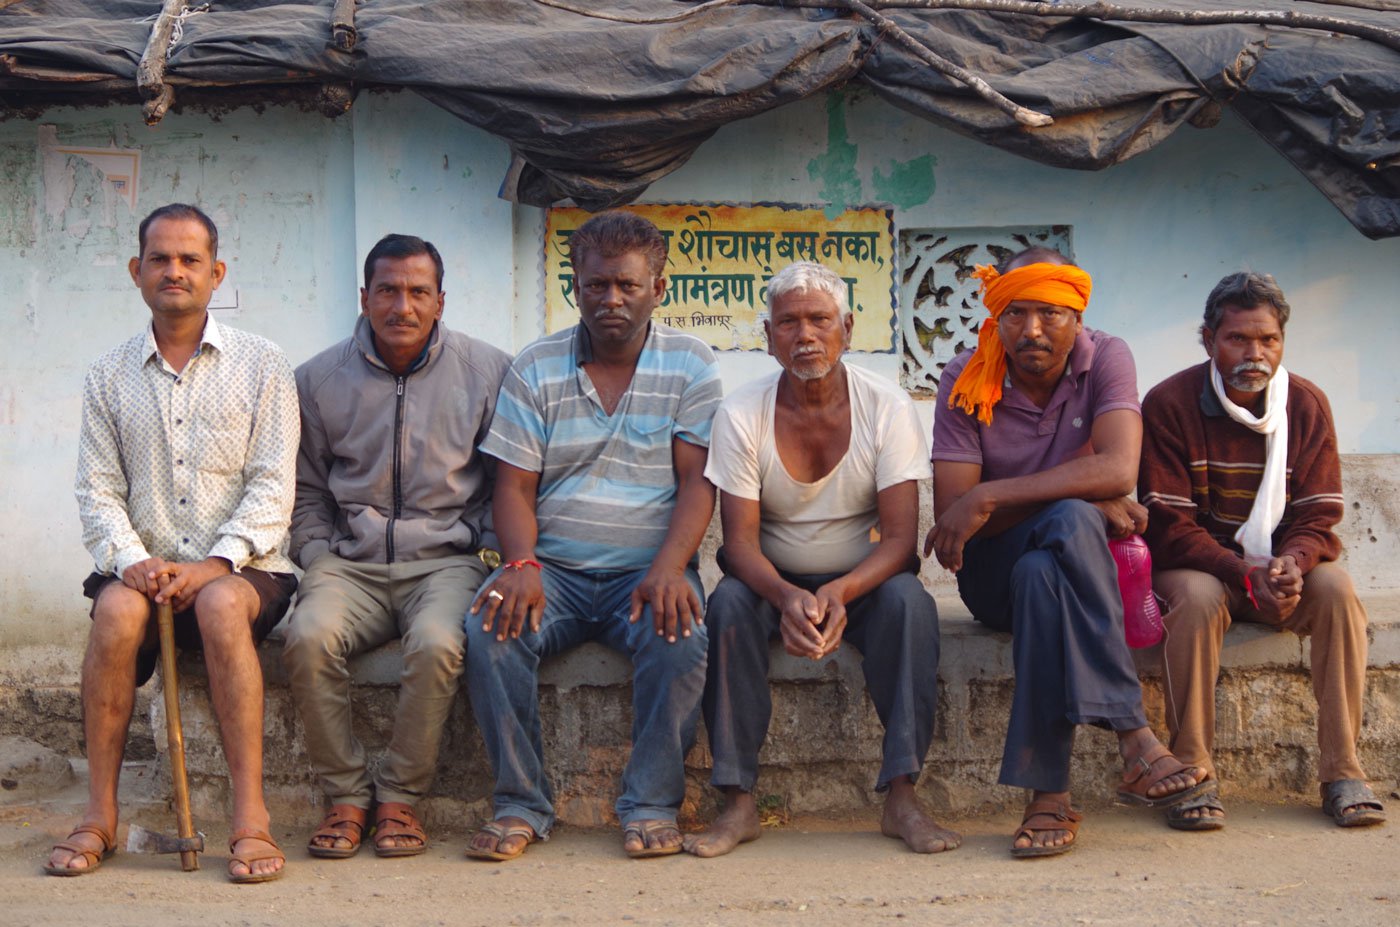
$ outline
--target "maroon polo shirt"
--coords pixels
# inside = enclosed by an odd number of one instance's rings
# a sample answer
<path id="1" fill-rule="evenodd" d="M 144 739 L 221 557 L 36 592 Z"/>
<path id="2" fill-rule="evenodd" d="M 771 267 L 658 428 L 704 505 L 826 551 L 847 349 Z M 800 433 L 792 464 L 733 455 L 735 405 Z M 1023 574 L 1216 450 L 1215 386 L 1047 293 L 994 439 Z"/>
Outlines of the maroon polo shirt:
<path id="1" fill-rule="evenodd" d="M 1121 408 L 1141 413 L 1133 356 L 1123 339 L 1086 327 L 1080 331 L 1068 358 L 1066 370 L 1043 411 L 1012 385 L 1009 376 L 1004 384 L 1002 399 L 994 406 L 991 426 L 949 404 L 954 384 L 973 352 L 968 349 L 946 365 L 940 380 L 933 430 L 931 460 L 974 463 L 982 466 L 981 481 L 1020 477 L 1049 469 L 1082 452 L 1090 440 L 1093 420 L 1099 415 Z"/>

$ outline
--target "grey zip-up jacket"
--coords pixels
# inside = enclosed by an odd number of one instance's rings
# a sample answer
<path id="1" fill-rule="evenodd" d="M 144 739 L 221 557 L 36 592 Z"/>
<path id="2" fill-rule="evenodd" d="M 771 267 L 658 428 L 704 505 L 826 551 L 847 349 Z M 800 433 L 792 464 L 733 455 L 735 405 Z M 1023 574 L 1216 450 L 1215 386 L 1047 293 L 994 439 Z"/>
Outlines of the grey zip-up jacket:
<path id="1" fill-rule="evenodd" d="M 320 353 L 296 369 L 302 427 L 291 535 L 291 556 L 303 569 L 328 550 L 349 561 L 381 563 L 412 561 L 476 552 L 481 546 L 496 547 L 489 520 L 492 473 L 476 449 L 489 430 L 500 384 L 511 358 L 499 349 L 437 323 L 422 363 L 402 377 L 391 373 L 376 354 L 368 321 L 361 315 L 352 337 Z"/>

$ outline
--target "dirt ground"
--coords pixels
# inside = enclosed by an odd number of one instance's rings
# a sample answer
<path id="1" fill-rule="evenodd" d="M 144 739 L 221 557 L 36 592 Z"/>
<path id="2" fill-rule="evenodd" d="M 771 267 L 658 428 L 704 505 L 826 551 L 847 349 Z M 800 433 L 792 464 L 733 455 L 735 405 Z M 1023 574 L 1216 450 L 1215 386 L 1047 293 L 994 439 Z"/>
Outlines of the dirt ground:
<path id="1" fill-rule="evenodd" d="M 1390 823 L 1343 832 L 1311 806 L 1228 803 L 1231 824 L 1222 833 L 1184 834 L 1166 829 L 1157 813 L 1115 807 L 1087 814 L 1075 852 L 1053 859 L 1011 860 L 1006 850 L 1016 819 L 1005 814 L 946 822 L 966 835 L 961 849 L 936 856 L 915 856 L 879 833 L 875 821 L 798 820 L 765 830 L 762 838 L 729 856 L 706 861 L 684 856 L 644 861 L 628 860 L 615 833 L 563 829 L 510 864 L 479 863 L 462 858 L 467 830 L 433 833 L 434 846 L 422 857 L 381 861 L 366 849 L 349 861 L 312 860 L 304 851 L 305 834 L 273 827 L 289 852 L 287 876 L 274 883 L 237 887 L 224 881 L 224 826 L 200 820 L 210 850 L 197 873 L 182 873 L 176 858 L 119 852 L 97 874 L 67 879 L 43 876 L 40 867 L 50 845 L 65 835 L 81 805 L 81 785 L 56 795 L 0 806 L 0 924 L 159 927 L 282 924 L 529 927 L 555 925 L 793 925 L 893 923 L 1083 925 L 1379 925 L 1400 923 L 1400 800 L 1389 794 Z M 173 831 L 173 823 L 157 802 L 137 802 L 130 817 L 148 828 Z"/>

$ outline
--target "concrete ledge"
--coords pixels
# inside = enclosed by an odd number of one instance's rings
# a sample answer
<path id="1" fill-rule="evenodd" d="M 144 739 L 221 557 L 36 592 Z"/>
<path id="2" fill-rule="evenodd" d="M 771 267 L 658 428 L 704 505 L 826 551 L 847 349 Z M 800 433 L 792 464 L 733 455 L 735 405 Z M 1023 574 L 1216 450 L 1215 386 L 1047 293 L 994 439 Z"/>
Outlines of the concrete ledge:
<path id="1" fill-rule="evenodd" d="M 760 792 L 805 813 L 853 814 L 865 812 L 877 799 L 871 790 L 880 760 L 881 728 L 865 693 L 858 654 L 848 646 L 821 663 L 792 658 L 775 645 L 772 655 L 773 720 L 763 753 Z M 1217 761 L 1230 793 L 1258 797 L 1315 791 L 1315 712 L 1304 642 L 1294 635 L 1238 624 L 1227 633 L 1220 686 Z M 960 600 L 939 597 L 942 638 L 938 721 L 920 793 L 941 813 L 998 810 L 1024 801 L 1022 792 L 995 784 L 1013 686 L 1008 635 L 991 632 L 972 621 Z M 630 667 L 624 656 L 591 643 L 543 664 L 540 682 L 543 736 L 562 823 L 593 826 L 613 823 L 612 804 L 630 743 Z M 1371 618 L 1368 692 L 1362 738 L 1362 759 L 1374 779 L 1394 780 L 1400 748 L 1400 591 L 1365 596 Z M 260 649 L 266 683 L 266 783 L 277 817 L 312 824 L 320 814 L 320 796 L 306 759 L 303 736 L 281 665 L 279 640 L 271 640 Z M 450 716 L 433 796 L 422 804 L 429 820 L 475 819 L 488 814 L 491 777 L 464 693 Z M 201 660 L 182 659 L 182 701 L 190 776 L 201 815 L 221 815 L 227 799 L 226 772 L 208 699 Z M 373 757 L 383 752 L 390 729 L 400 665 L 399 644 L 394 641 L 352 662 L 357 735 Z M 1109 803 L 1119 769 L 1112 734 L 1084 727 L 1077 741 L 1073 785 L 1078 802 L 1090 806 Z M 687 760 L 689 785 L 684 817 L 708 817 L 716 799 L 705 783 L 711 763 L 703 734 Z M 1165 732 L 1159 653 L 1153 649 L 1136 653 L 1153 728 Z M 150 731 L 160 756 L 165 750 L 163 703 L 150 699 Z"/>

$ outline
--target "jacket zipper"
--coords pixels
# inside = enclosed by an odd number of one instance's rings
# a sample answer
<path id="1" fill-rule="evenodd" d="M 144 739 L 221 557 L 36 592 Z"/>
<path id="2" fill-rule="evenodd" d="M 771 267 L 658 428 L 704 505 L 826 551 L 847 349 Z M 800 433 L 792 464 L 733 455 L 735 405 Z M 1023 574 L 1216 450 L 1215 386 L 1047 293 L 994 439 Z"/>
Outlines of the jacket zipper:
<path id="1" fill-rule="evenodd" d="M 402 438 L 405 384 L 405 378 L 401 376 L 396 378 L 396 402 L 393 447 L 392 478 L 392 511 L 386 527 L 386 563 L 393 563 L 395 558 L 394 535 L 394 525 L 396 520 L 401 517 L 403 500 L 401 474 L 402 458 L 401 442 Z"/>

